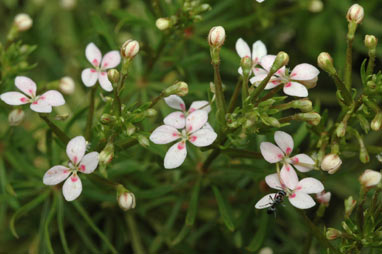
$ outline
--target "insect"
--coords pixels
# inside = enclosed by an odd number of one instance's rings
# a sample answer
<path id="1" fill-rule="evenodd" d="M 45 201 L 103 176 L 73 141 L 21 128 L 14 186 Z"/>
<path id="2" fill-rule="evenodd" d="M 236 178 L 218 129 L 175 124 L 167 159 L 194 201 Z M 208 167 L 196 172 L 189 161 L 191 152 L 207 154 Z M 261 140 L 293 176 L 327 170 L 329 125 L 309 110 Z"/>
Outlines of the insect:
<path id="1" fill-rule="evenodd" d="M 267 214 L 273 214 L 277 211 L 276 210 L 277 205 L 282 203 L 285 196 L 286 196 L 286 192 L 282 190 L 281 190 L 276 193 L 269 194 L 265 196 L 256 203 L 255 207 L 258 209 L 268 208 L 267 209 Z"/>

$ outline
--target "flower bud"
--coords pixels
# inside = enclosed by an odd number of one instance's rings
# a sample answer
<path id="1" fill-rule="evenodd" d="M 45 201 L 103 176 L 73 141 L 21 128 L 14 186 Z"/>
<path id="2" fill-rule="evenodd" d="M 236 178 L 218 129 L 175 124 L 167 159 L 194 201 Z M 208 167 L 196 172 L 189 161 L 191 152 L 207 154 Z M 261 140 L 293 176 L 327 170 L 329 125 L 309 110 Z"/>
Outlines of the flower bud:
<path id="1" fill-rule="evenodd" d="M 282 67 L 288 64 L 289 60 L 289 56 L 286 52 L 280 51 L 277 55 L 270 70 L 270 72 L 274 73 Z"/>
<path id="2" fill-rule="evenodd" d="M 337 126 L 336 131 L 336 135 L 339 137 L 344 137 L 346 133 L 347 124 L 344 122 L 342 122 Z"/>
<path id="3" fill-rule="evenodd" d="M 308 99 L 302 99 L 298 100 L 292 101 L 292 107 L 295 108 L 299 109 L 304 112 L 311 112 L 312 110 L 312 102 Z"/>
<path id="4" fill-rule="evenodd" d="M 272 249 L 273 248 L 267 247 L 263 247 L 265 248 L 260 249 L 258 253 L 259 254 L 272 254 L 274 253 Z"/>
<path id="5" fill-rule="evenodd" d="M 322 11 L 323 7 L 323 4 L 321 0 L 312 0 L 310 3 L 309 8 L 308 6 L 309 11 L 314 12 L 312 13 L 317 13 Z"/>
<path id="6" fill-rule="evenodd" d="M 313 125 L 318 125 L 320 122 L 321 118 L 320 114 L 319 114 L 315 112 L 310 112 L 306 113 L 299 113 L 297 116 L 298 120 L 306 121 Z"/>
<path id="7" fill-rule="evenodd" d="M 378 112 L 375 116 L 373 120 L 371 122 L 370 126 L 372 130 L 377 131 L 381 129 L 382 121 L 382 112 Z"/>
<path id="8" fill-rule="evenodd" d="M 131 40 L 128 40 L 122 45 L 121 50 L 121 55 L 125 58 L 131 59 L 135 57 L 139 51 L 139 45 L 138 41 L 129 39 Z"/>
<path id="9" fill-rule="evenodd" d="M 116 69 L 109 69 L 107 73 L 109 81 L 112 83 L 114 83 L 114 84 L 118 82 L 120 77 L 119 71 Z"/>
<path id="10" fill-rule="evenodd" d="M 138 141 L 140 145 L 144 147 L 148 147 L 150 144 L 149 140 L 146 136 L 142 135 L 138 135 L 137 138 Z"/>
<path id="11" fill-rule="evenodd" d="M 156 21 L 156 27 L 160 30 L 165 30 L 169 28 L 170 28 L 171 24 L 171 23 L 170 19 L 166 18 L 158 18 Z"/>
<path id="12" fill-rule="evenodd" d="M 354 22 L 358 24 L 360 24 L 362 21 L 364 17 L 364 11 L 363 7 L 358 4 L 353 4 L 349 9 L 347 13 L 346 17 L 349 23 L 350 22 Z"/>
<path id="13" fill-rule="evenodd" d="M 20 124 L 23 120 L 25 116 L 25 114 L 23 110 L 19 109 L 15 109 L 10 112 L 8 117 L 9 125 L 12 126 L 16 126 L 20 125 Z"/>
<path id="14" fill-rule="evenodd" d="M 338 238 L 339 237 L 341 237 L 342 233 L 342 232 L 334 228 L 328 228 L 326 232 L 326 238 L 329 240 L 334 240 Z"/>
<path id="15" fill-rule="evenodd" d="M 360 145 L 360 152 L 359 157 L 361 162 L 364 163 L 368 163 L 370 159 L 368 152 L 364 144 L 362 142 L 362 145 Z"/>
<path id="16" fill-rule="evenodd" d="M 247 56 L 246 56 L 241 59 L 241 64 L 240 64 L 243 71 L 243 76 L 249 77 L 247 76 L 249 76 L 251 72 L 252 66 L 253 63 L 251 58 Z"/>
<path id="17" fill-rule="evenodd" d="M 130 122 L 126 124 L 126 135 L 130 136 L 134 134 L 136 130 L 136 127 Z"/>
<path id="18" fill-rule="evenodd" d="M 151 109 L 147 109 L 144 114 L 144 115 L 148 117 L 152 117 L 157 115 L 157 111 L 155 109 L 149 108 Z"/>
<path id="19" fill-rule="evenodd" d="M 334 174 L 340 167 L 342 163 L 342 161 L 340 157 L 336 154 L 327 154 L 323 159 L 321 163 L 321 169 L 325 171 L 328 171 L 329 174 Z"/>
<path id="20" fill-rule="evenodd" d="M 336 72 L 336 70 L 333 64 L 333 60 L 330 55 L 330 54 L 326 52 L 321 52 L 323 53 L 320 53 L 317 59 L 318 66 L 325 71 L 331 75 L 334 75 Z"/>
<path id="21" fill-rule="evenodd" d="M 170 95 L 177 94 L 175 95 L 181 96 L 185 96 L 188 92 L 188 87 L 187 83 L 183 82 L 184 81 L 180 81 L 178 82 L 164 90 L 164 93 L 166 97 Z"/>
<path id="22" fill-rule="evenodd" d="M 100 152 L 99 157 L 99 163 L 103 165 L 109 164 L 112 160 L 114 156 L 114 147 L 113 143 L 109 142 L 108 142 L 104 149 Z"/>
<path id="23" fill-rule="evenodd" d="M 75 83 L 73 79 L 71 77 L 67 76 L 60 79 L 59 88 L 61 92 L 67 95 L 73 94 L 75 90 Z"/>
<path id="24" fill-rule="evenodd" d="M 318 202 L 326 206 L 328 206 L 331 198 L 331 192 L 327 192 L 323 191 L 320 193 L 316 194 L 316 199 L 317 197 Z"/>
<path id="25" fill-rule="evenodd" d="M 33 23 L 33 21 L 29 15 L 24 13 L 23 13 L 15 16 L 14 23 L 18 31 L 25 31 L 31 28 Z"/>
<path id="26" fill-rule="evenodd" d="M 54 117 L 54 119 L 58 121 L 62 121 L 66 120 L 69 116 L 69 113 L 62 113 L 64 114 L 59 114 Z"/>
<path id="27" fill-rule="evenodd" d="M 365 187 L 371 187 L 376 186 L 379 182 L 380 184 L 381 178 L 382 176 L 380 172 L 369 169 L 366 169 L 362 175 L 359 178 L 360 183 Z"/>
<path id="28" fill-rule="evenodd" d="M 109 124 L 115 122 L 116 118 L 115 116 L 105 113 L 101 115 L 100 121 L 101 123 L 107 125 L 105 124 Z"/>
<path id="29" fill-rule="evenodd" d="M 378 40 L 377 39 L 374 35 L 365 35 L 364 43 L 367 48 L 370 49 L 375 49 L 377 45 Z"/>
<path id="30" fill-rule="evenodd" d="M 353 199 L 353 197 L 352 196 L 348 197 L 344 202 L 345 210 L 345 217 L 348 218 L 349 218 L 357 203 L 357 201 Z"/>
<path id="31" fill-rule="evenodd" d="M 221 26 L 214 26 L 216 27 L 212 27 L 209 32 L 208 39 L 209 45 L 212 47 L 221 47 L 223 44 L 225 40 L 225 31 L 223 27 Z"/>
<path id="32" fill-rule="evenodd" d="M 136 207 L 136 202 L 135 195 L 131 192 L 129 191 L 121 185 L 120 184 L 117 188 L 117 198 L 118 204 L 122 210 L 127 211 Z"/>

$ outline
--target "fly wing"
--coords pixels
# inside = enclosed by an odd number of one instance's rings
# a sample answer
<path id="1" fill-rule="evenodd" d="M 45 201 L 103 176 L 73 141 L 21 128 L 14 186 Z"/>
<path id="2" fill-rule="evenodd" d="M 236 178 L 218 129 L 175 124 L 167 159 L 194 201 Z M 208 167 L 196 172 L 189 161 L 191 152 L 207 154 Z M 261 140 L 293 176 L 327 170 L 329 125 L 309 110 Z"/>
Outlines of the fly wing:
<path id="1" fill-rule="evenodd" d="M 274 199 L 277 194 L 278 193 L 270 193 L 272 194 L 268 194 L 262 198 L 256 203 L 255 208 L 258 209 L 263 209 L 272 206 L 273 202 L 274 204 Z"/>

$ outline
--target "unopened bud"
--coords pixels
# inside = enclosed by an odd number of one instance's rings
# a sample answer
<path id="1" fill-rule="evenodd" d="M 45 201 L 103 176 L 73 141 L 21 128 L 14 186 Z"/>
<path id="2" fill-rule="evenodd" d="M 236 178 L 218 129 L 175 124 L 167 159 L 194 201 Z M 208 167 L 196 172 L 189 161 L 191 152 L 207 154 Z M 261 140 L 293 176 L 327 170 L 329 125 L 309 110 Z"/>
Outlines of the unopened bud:
<path id="1" fill-rule="evenodd" d="M 147 109 L 144 114 L 146 115 L 144 116 L 151 117 L 155 116 L 157 115 L 157 111 L 155 109 L 151 108 L 149 109 Z"/>
<path id="2" fill-rule="evenodd" d="M 334 174 L 340 167 L 342 163 L 342 161 L 340 157 L 336 154 L 327 154 L 323 159 L 321 163 L 321 169 L 325 171 L 328 171 L 329 174 Z"/>
<path id="3" fill-rule="evenodd" d="M 133 124 L 129 122 L 128 124 L 127 122 L 126 129 L 126 134 L 129 136 L 133 135 L 135 133 L 136 129 L 136 128 Z"/>
<path id="4" fill-rule="evenodd" d="M 340 122 L 336 129 L 336 135 L 339 137 L 344 137 L 346 133 L 347 124 L 345 122 L 341 122 L 341 124 Z"/>
<path id="5" fill-rule="evenodd" d="M 369 162 L 370 160 L 370 158 L 367 150 L 364 144 L 362 143 L 360 146 L 360 152 L 359 157 L 361 162 L 364 163 L 364 164 Z"/>
<path id="6" fill-rule="evenodd" d="M 309 122 L 311 124 L 316 126 L 317 125 L 320 123 L 321 118 L 320 114 L 319 114 L 315 112 L 311 112 L 307 113 L 299 113 L 298 115 L 298 119 L 301 120 Z"/>
<path id="7" fill-rule="evenodd" d="M 23 110 L 19 109 L 15 109 L 11 111 L 8 116 L 9 125 L 12 126 L 18 126 L 23 120 L 25 116 L 25 114 Z"/>
<path id="8" fill-rule="evenodd" d="M 104 149 L 100 152 L 99 157 L 99 163 L 103 165 L 109 164 L 112 160 L 114 156 L 114 147 L 113 143 L 109 142 L 108 142 Z"/>
<path id="9" fill-rule="evenodd" d="M 109 124 L 115 122 L 116 118 L 115 116 L 105 113 L 101 115 L 100 122 L 103 124 Z"/>
<path id="10" fill-rule="evenodd" d="M 289 56 L 286 52 L 282 51 L 280 51 L 277 55 L 270 70 L 270 72 L 274 73 L 278 70 L 284 66 L 288 64 L 289 60 Z"/>
<path id="11" fill-rule="evenodd" d="M 279 121 L 277 121 L 279 120 L 273 117 L 263 117 L 267 124 L 268 124 L 273 127 L 280 128 L 280 126 L 281 126 Z"/>
<path id="12" fill-rule="evenodd" d="M 316 13 L 321 12 L 323 8 L 323 4 L 321 0 L 312 0 L 310 3 L 309 8 L 308 6 L 309 11 Z"/>
<path id="13" fill-rule="evenodd" d="M 131 59 L 135 57 L 139 51 L 139 45 L 138 41 L 129 39 L 131 40 L 128 40 L 122 45 L 121 50 L 121 55 L 125 58 Z"/>
<path id="14" fill-rule="evenodd" d="M 273 249 L 269 247 L 265 247 L 261 249 L 260 249 L 258 253 L 259 254 L 274 254 L 273 250 L 271 250 Z"/>
<path id="15" fill-rule="evenodd" d="M 75 83 L 73 79 L 71 77 L 67 76 L 60 79 L 59 88 L 61 92 L 67 95 L 73 94 L 75 90 Z"/>
<path id="16" fill-rule="evenodd" d="M 129 191 L 121 185 L 120 184 L 117 188 L 117 198 L 118 204 L 122 210 L 127 211 L 136 207 L 136 202 L 135 195 L 131 192 Z"/>
<path id="17" fill-rule="evenodd" d="M 365 35 L 364 43 L 367 48 L 370 49 L 375 49 L 377 45 L 378 40 L 377 39 L 374 35 Z"/>
<path id="18" fill-rule="evenodd" d="M 365 187 L 371 187 L 376 186 L 379 182 L 380 184 L 381 178 L 382 176 L 380 172 L 369 169 L 366 169 L 362 175 L 359 178 L 360 183 Z"/>
<path id="19" fill-rule="evenodd" d="M 327 192 L 323 191 L 320 193 L 316 194 L 316 199 L 317 197 L 318 202 L 326 206 L 328 206 L 331 198 L 331 192 Z"/>
<path id="20" fill-rule="evenodd" d="M 138 135 L 137 138 L 138 141 L 140 145 L 144 147 L 148 147 L 150 144 L 149 140 L 146 136 L 142 135 Z"/>
<path id="21" fill-rule="evenodd" d="M 205 12 L 211 10 L 211 6 L 209 4 L 205 3 L 206 4 L 202 4 L 197 8 L 196 12 L 199 13 Z"/>
<path id="22" fill-rule="evenodd" d="M 110 82 L 115 84 L 116 83 L 119 81 L 120 75 L 119 71 L 116 69 L 110 69 L 110 71 L 109 69 L 107 73 L 108 77 L 108 78 Z"/>
<path id="23" fill-rule="evenodd" d="M 225 31 L 223 27 L 221 26 L 214 26 L 216 27 L 212 27 L 209 32 L 208 39 L 209 45 L 212 47 L 221 47 L 223 44 L 225 40 Z"/>
<path id="24" fill-rule="evenodd" d="M 178 82 L 164 90 L 164 93 L 166 97 L 170 95 L 177 94 L 175 95 L 181 96 L 185 96 L 188 92 L 188 87 L 187 83 L 183 82 L 184 81 L 180 81 Z"/>
<path id="25" fill-rule="evenodd" d="M 382 121 L 382 111 L 376 114 L 374 118 L 371 122 L 370 126 L 372 130 L 377 131 L 381 129 Z"/>
<path id="26" fill-rule="evenodd" d="M 156 27 L 160 30 L 164 30 L 168 29 L 171 25 L 171 20 L 167 18 L 158 18 L 156 21 Z"/>
<path id="27" fill-rule="evenodd" d="M 312 111 L 312 102 L 308 99 L 299 99 L 301 100 L 296 100 L 292 102 L 293 108 L 295 108 L 299 109 L 304 112 L 308 112 Z"/>
<path id="28" fill-rule="evenodd" d="M 354 22 L 358 24 L 360 24 L 362 21 L 364 17 L 364 11 L 363 7 L 358 4 L 353 4 L 349 9 L 347 13 L 346 17 L 349 22 Z"/>
<path id="29" fill-rule="evenodd" d="M 341 237 L 342 233 L 342 232 L 334 228 L 328 228 L 326 232 L 326 238 L 329 240 L 334 240 L 338 238 L 339 237 Z"/>
<path id="30" fill-rule="evenodd" d="M 336 70 L 333 64 L 333 60 L 329 53 L 325 52 L 321 52 L 323 53 L 320 53 L 317 59 L 318 66 L 325 71 L 331 75 L 332 75 L 336 74 Z"/>
<path id="31" fill-rule="evenodd" d="M 246 56 L 241 59 L 241 64 L 240 64 L 243 71 L 243 76 L 249 77 L 247 76 L 249 76 L 251 72 L 252 66 L 253 63 L 251 58 L 248 56 Z"/>
<path id="32" fill-rule="evenodd" d="M 29 15 L 27 14 L 23 13 L 15 16 L 14 23 L 18 31 L 25 31 L 31 28 L 33 23 L 33 21 Z"/>
<path id="33" fill-rule="evenodd" d="M 69 116 L 69 114 L 67 113 L 62 113 L 64 114 L 59 114 L 54 117 L 55 120 L 62 121 L 66 120 Z"/>
<path id="34" fill-rule="evenodd" d="M 353 197 L 352 196 L 348 197 L 344 202 L 345 208 L 345 217 L 348 218 L 349 218 L 357 203 L 357 201 L 353 199 Z"/>

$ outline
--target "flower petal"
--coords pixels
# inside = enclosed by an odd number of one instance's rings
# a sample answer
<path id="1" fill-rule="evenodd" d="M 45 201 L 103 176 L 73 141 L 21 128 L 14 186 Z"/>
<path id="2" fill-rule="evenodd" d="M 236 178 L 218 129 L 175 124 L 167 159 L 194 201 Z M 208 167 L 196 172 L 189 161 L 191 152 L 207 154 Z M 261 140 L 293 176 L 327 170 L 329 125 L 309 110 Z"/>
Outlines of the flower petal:
<path id="1" fill-rule="evenodd" d="M 65 182 L 62 189 L 64 197 L 67 201 L 72 201 L 79 197 L 82 191 L 82 184 L 80 179 L 77 174 L 72 174 Z"/>
<path id="2" fill-rule="evenodd" d="M 51 168 L 44 174 L 43 179 L 43 183 L 46 185 L 55 185 L 63 181 L 69 176 L 70 172 L 69 168 L 59 165 L 55 166 L 54 166 Z"/>
<path id="3" fill-rule="evenodd" d="M 107 73 L 108 72 L 101 72 L 98 74 L 100 86 L 106 91 L 109 92 L 111 92 L 113 89 L 112 83 L 108 80 Z"/>
<path id="4" fill-rule="evenodd" d="M 208 128 L 202 128 L 197 131 L 192 133 L 189 137 L 189 141 L 196 146 L 201 147 L 209 146 L 210 145 L 216 140 L 217 136 L 217 134 L 212 130 Z"/>
<path id="5" fill-rule="evenodd" d="M 47 103 L 47 101 L 43 99 L 40 99 L 30 104 L 30 107 L 33 111 L 41 113 L 50 113 L 52 111 L 52 107 L 51 105 Z"/>
<path id="6" fill-rule="evenodd" d="M 273 89 L 281 84 L 281 80 L 275 76 L 272 77 L 274 78 L 271 78 L 270 82 L 268 82 L 265 88 L 265 90 Z M 262 81 L 266 78 L 267 74 L 260 74 L 255 76 L 250 79 L 250 82 L 256 86 L 258 86 L 261 82 Z"/>
<path id="7" fill-rule="evenodd" d="M 103 59 L 102 60 L 101 67 L 102 69 L 106 69 L 113 68 L 119 65 L 121 61 L 121 57 L 119 51 L 115 50 L 113 51 L 111 51 L 104 55 Z"/>
<path id="8" fill-rule="evenodd" d="M 247 43 L 241 38 L 239 38 L 236 42 L 235 47 L 237 52 L 241 59 L 242 58 L 248 56 L 246 57 L 251 57 L 251 52 L 249 47 Z"/>
<path id="9" fill-rule="evenodd" d="M 180 138 L 180 133 L 177 129 L 172 126 L 166 125 L 162 125 L 158 127 L 152 132 L 152 133 L 149 138 L 153 143 L 158 144 L 166 144 L 174 141 Z"/>
<path id="10" fill-rule="evenodd" d="M 67 145 L 66 150 L 67 155 L 74 165 L 77 165 L 82 159 L 85 153 L 86 149 L 86 141 L 84 137 L 82 136 L 78 136 L 72 139 L 71 139 Z"/>
<path id="11" fill-rule="evenodd" d="M 290 75 L 290 78 L 294 80 L 311 80 L 317 77 L 320 72 L 319 71 L 316 67 L 310 64 L 304 63 L 296 66 L 295 67 L 292 71 Z"/>
<path id="12" fill-rule="evenodd" d="M 241 75 L 243 75 L 243 71 L 241 67 L 238 68 L 238 73 Z"/>
<path id="13" fill-rule="evenodd" d="M 301 192 L 296 192 L 294 193 L 288 197 L 291 204 L 297 208 L 302 209 L 307 209 L 313 207 L 315 204 L 315 202 L 312 197 L 305 193 Z"/>
<path id="14" fill-rule="evenodd" d="M 31 79 L 27 77 L 23 76 L 17 76 L 15 79 L 15 84 L 17 88 L 27 95 L 31 97 L 34 97 L 36 94 L 37 87 L 34 81 Z"/>
<path id="15" fill-rule="evenodd" d="M 101 62 L 102 56 L 101 52 L 98 48 L 94 43 L 89 43 L 86 48 L 85 53 L 86 57 L 91 64 L 95 67 L 98 67 Z"/>
<path id="16" fill-rule="evenodd" d="M 49 90 L 40 96 L 39 100 L 45 100 L 49 105 L 54 106 L 60 106 L 65 104 L 65 102 L 64 98 L 61 93 L 55 90 Z"/>
<path id="17" fill-rule="evenodd" d="M 292 166 L 288 164 L 284 164 L 280 172 L 280 178 L 281 183 L 291 190 L 294 190 L 296 186 L 298 183 L 298 177 L 295 171 Z"/>
<path id="18" fill-rule="evenodd" d="M 171 95 L 169 96 L 164 98 L 165 101 L 167 105 L 174 109 L 185 111 L 186 111 L 185 103 L 184 102 L 180 96 L 176 95 Z"/>
<path id="19" fill-rule="evenodd" d="M 313 169 L 315 164 L 315 161 L 309 156 L 305 154 L 299 154 L 291 158 L 293 166 L 298 170 L 301 172 L 307 172 Z"/>
<path id="20" fill-rule="evenodd" d="M 293 81 L 291 82 L 287 82 L 289 83 L 285 84 L 283 89 L 284 93 L 291 96 L 302 97 L 306 97 L 308 96 L 308 92 L 307 88 L 303 85 Z"/>
<path id="21" fill-rule="evenodd" d="M 275 173 L 273 174 L 267 175 L 265 178 L 265 182 L 266 182 L 268 186 L 274 189 L 281 190 L 283 190 L 282 185 L 280 181 L 279 177 L 277 173 Z"/>
<path id="22" fill-rule="evenodd" d="M 19 92 L 7 92 L 0 95 L 1 100 L 3 100 L 6 104 L 13 105 L 22 105 L 28 103 L 30 99 L 26 96 L 23 94 Z"/>
<path id="23" fill-rule="evenodd" d="M 262 68 L 261 68 L 256 67 L 252 68 L 252 70 L 255 76 L 256 75 L 263 75 L 263 74 L 267 75 L 268 73 L 269 72 L 265 70 Z"/>
<path id="24" fill-rule="evenodd" d="M 82 159 L 78 167 L 80 172 L 87 174 L 89 174 L 91 173 L 97 168 L 99 160 L 99 153 L 97 152 L 93 152 L 86 154 Z"/>
<path id="25" fill-rule="evenodd" d="M 260 65 L 268 72 L 269 72 L 272 66 L 274 61 L 275 61 L 276 57 L 275 55 L 267 55 L 263 57 L 262 58 L 260 62 Z"/>
<path id="26" fill-rule="evenodd" d="M 262 142 L 260 145 L 260 147 L 261 153 L 266 161 L 270 163 L 275 163 L 281 161 L 284 156 L 283 152 L 280 149 L 280 148 L 273 144 L 269 142 Z"/>
<path id="27" fill-rule="evenodd" d="M 179 167 L 184 161 L 187 155 L 187 150 L 186 145 L 184 141 L 179 141 L 181 142 L 176 143 L 170 147 L 170 148 L 167 152 L 164 159 L 164 167 L 167 169 L 171 169 Z"/>
<path id="28" fill-rule="evenodd" d="M 190 133 L 194 132 L 198 130 L 204 126 L 208 119 L 208 114 L 206 111 L 202 110 L 197 110 L 187 116 L 186 121 L 186 130 Z"/>
<path id="29" fill-rule="evenodd" d="M 98 79 L 98 73 L 95 69 L 87 68 L 82 71 L 81 76 L 82 82 L 83 82 L 85 86 L 90 87 L 94 86 Z"/>
<path id="30" fill-rule="evenodd" d="M 183 112 L 179 111 L 175 111 L 177 112 L 173 112 L 166 116 L 163 121 L 164 121 L 165 124 L 168 125 L 172 126 L 178 129 L 182 129 L 185 127 L 186 121 L 185 117 Z"/>
<path id="31" fill-rule="evenodd" d="M 257 209 L 261 209 L 266 208 L 272 206 L 274 197 L 278 194 L 276 193 L 270 193 L 272 194 L 268 194 L 262 198 L 256 203 L 255 208 Z"/>
<path id="32" fill-rule="evenodd" d="M 203 100 L 201 101 L 196 101 L 192 102 L 192 103 L 189 109 L 188 108 L 188 113 L 191 113 L 195 111 L 196 110 L 200 110 L 198 109 L 205 110 L 208 114 L 211 110 L 211 106 L 210 106 L 208 101 Z"/>
<path id="33" fill-rule="evenodd" d="M 257 40 L 257 41 L 253 43 L 252 48 L 252 59 L 254 63 L 258 63 L 260 62 L 262 57 L 266 55 L 267 55 L 267 50 L 265 45 L 261 40 Z"/>
<path id="34" fill-rule="evenodd" d="M 293 139 L 288 133 L 281 131 L 276 131 L 274 135 L 274 138 L 276 143 L 287 156 L 291 155 L 290 154 L 293 150 L 294 144 Z"/>
<path id="35" fill-rule="evenodd" d="M 324 187 L 322 183 L 318 180 L 314 178 L 310 177 L 309 177 L 301 180 L 297 185 L 295 189 L 295 192 L 300 192 L 300 191 L 308 194 L 317 193 L 319 193 L 323 191 L 324 189 Z"/>

